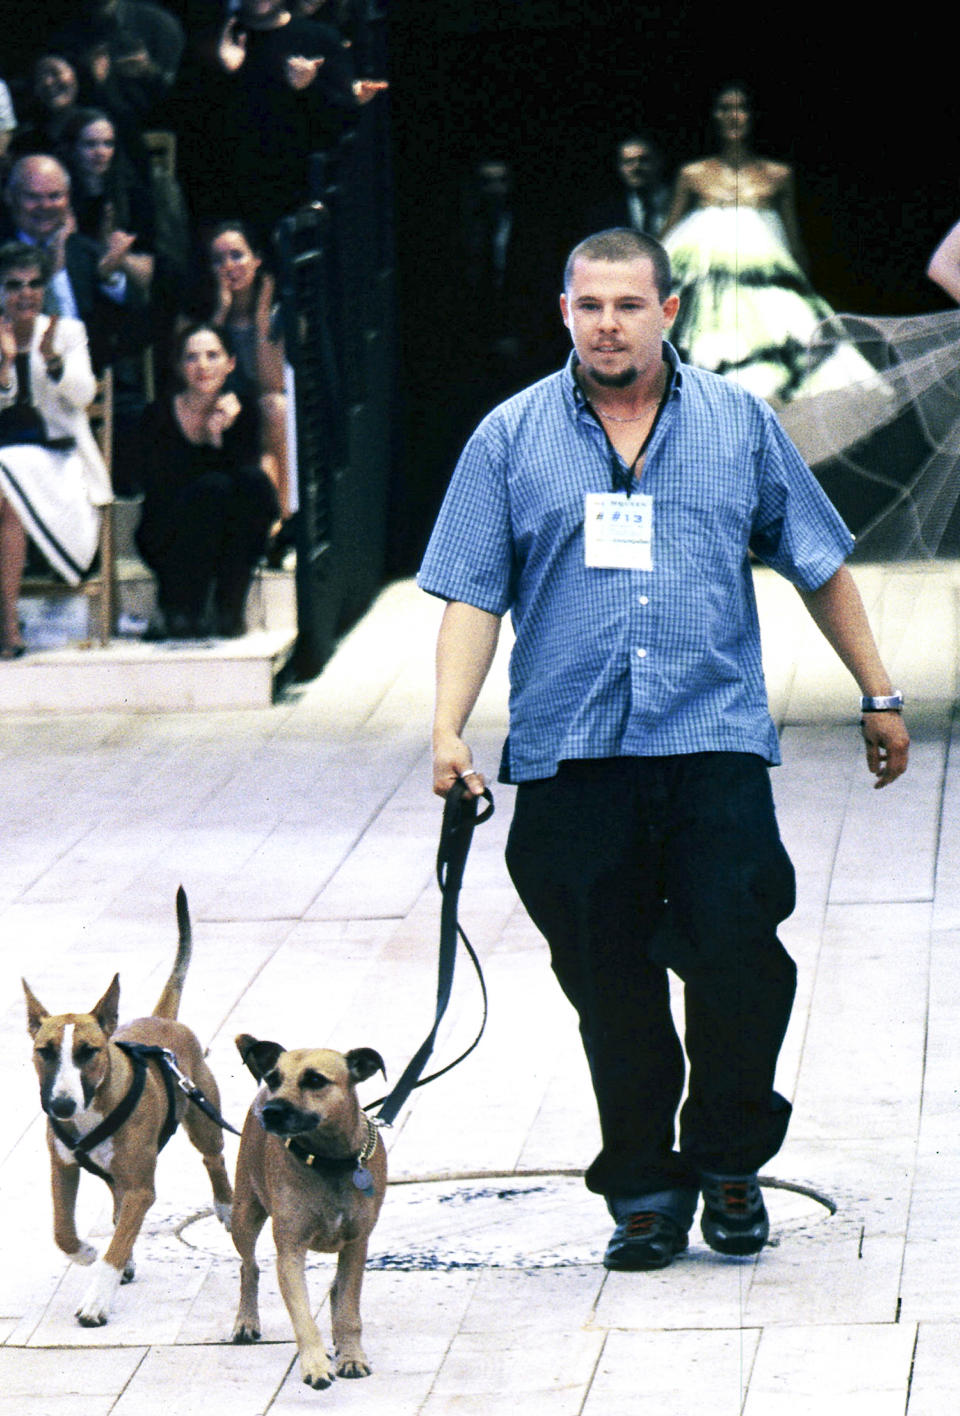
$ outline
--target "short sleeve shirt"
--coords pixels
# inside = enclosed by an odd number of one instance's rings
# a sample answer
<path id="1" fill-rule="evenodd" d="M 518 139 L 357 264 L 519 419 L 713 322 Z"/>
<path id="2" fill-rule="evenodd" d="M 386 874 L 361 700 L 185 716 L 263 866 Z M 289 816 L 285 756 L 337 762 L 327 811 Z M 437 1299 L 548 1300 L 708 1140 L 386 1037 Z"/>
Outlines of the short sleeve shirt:
<path id="1" fill-rule="evenodd" d="M 767 405 L 729 381 L 679 362 L 673 348 L 664 344 L 672 384 L 644 459 L 640 491 L 651 498 L 653 529 L 651 569 L 596 569 L 584 563 L 585 494 L 612 491 L 615 453 L 574 379 L 575 355 L 562 369 L 493 409 L 469 440 L 448 489 L 417 580 L 424 591 L 499 615 L 511 611 L 516 637 L 511 659 L 509 732 L 501 764 L 500 780 L 516 782 L 552 776 L 561 760 L 724 751 L 755 752 L 771 764 L 780 761 L 777 734 L 768 710 L 750 553 L 805 591 L 818 588 L 838 569 L 852 549 L 853 538 Z"/>

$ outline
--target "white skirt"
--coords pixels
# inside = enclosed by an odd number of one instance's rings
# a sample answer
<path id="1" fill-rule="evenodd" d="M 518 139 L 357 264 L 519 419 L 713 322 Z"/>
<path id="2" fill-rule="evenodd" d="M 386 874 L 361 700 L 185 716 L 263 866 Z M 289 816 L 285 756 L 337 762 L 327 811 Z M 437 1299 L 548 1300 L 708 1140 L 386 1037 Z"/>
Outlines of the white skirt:
<path id="1" fill-rule="evenodd" d="M 858 353 L 848 345 L 839 342 L 829 351 L 812 355 L 809 346 L 816 329 L 834 313 L 829 305 L 817 294 L 790 253 L 782 220 L 774 210 L 736 206 L 696 208 L 663 239 L 673 266 L 675 292 L 680 296 L 680 309 L 670 337 L 686 361 L 725 376 L 776 405 L 849 383 L 872 372 Z"/>
<path id="2" fill-rule="evenodd" d="M 70 585 L 76 585 L 93 560 L 99 541 L 100 509 L 91 503 L 83 462 L 76 451 L 56 451 L 33 445 L 0 446 L 0 490 L 10 502 L 28 535 L 34 540 L 57 573 Z"/>

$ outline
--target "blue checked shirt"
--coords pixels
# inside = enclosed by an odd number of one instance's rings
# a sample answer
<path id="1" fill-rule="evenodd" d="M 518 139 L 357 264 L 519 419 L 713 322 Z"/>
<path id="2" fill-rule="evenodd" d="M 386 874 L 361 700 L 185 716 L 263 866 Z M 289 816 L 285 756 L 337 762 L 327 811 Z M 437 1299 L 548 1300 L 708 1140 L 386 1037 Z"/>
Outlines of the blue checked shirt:
<path id="1" fill-rule="evenodd" d="M 804 591 L 818 588 L 839 568 L 852 549 L 853 538 L 766 404 L 729 381 L 690 366 L 680 366 L 674 349 L 664 343 L 673 384 L 646 452 L 640 489 L 653 498 L 652 570 L 587 568 L 584 555 L 585 493 L 613 491 L 613 470 L 625 471 L 573 379 L 574 354 L 565 367 L 493 409 L 470 438 L 453 475 L 417 580 L 424 591 L 499 615 L 511 610 L 516 636 L 510 664 L 510 717 L 499 778 L 513 783 L 551 776 L 561 760 L 631 755 L 658 756 L 706 751 L 750 752 L 779 763 L 779 747 L 763 680 L 759 627 L 748 550 Z"/>

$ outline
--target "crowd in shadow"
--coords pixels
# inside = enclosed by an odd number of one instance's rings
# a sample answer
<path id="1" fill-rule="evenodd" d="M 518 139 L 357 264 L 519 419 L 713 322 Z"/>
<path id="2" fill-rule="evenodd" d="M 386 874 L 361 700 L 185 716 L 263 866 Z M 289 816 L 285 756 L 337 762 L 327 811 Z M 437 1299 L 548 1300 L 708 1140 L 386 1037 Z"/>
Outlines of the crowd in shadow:
<path id="1" fill-rule="evenodd" d="M 0 525 L 0 587 L 5 608 L 0 655 L 17 658 L 23 651 L 15 610 L 25 551 L 24 534 L 61 576 L 65 561 L 50 554 L 51 544 L 69 551 L 70 577 L 84 575 L 96 553 L 96 537 L 64 548 L 63 526 L 96 523 L 105 498 L 101 468 L 80 456 L 81 437 L 53 429 L 66 407 L 80 427 L 93 378 L 110 378 L 115 430 L 107 455 L 116 493 L 143 497 L 136 545 L 157 578 L 158 606 L 146 634 L 156 639 L 244 633 L 244 603 L 253 568 L 264 555 L 279 564 L 291 541 L 290 518 L 296 506 L 295 453 L 287 446 L 286 367 L 271 254 L 277 222 L 308 199 L 309 162 L 336 144 L 387 83 L 371 75 L 373 10 L 369 0 L 172 0 L 81 0 L 58 19 L 34 23 L 29 56 L 0 75 L 0 243 L 3 361 L 0 379 Z M 49 508 L 41 487 L 69 483 L 74 504 Z M 65 363 L 80 372 L 74 382 L 62 371 Z"/>

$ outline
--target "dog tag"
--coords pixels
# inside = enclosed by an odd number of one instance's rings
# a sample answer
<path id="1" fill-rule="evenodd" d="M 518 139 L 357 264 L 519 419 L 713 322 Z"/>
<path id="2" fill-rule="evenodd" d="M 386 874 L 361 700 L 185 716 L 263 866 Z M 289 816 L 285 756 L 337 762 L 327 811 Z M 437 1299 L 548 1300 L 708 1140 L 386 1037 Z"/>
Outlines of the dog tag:
<path id="1" fill-rule="evenodd" d="M 363 1193 L 368 1196 L 373 1194 L 373 1184 L 371 1175 L 368 1169 L 362 1166 L 358 1166 L 352 1175 L 352 1180 L 355 1187 Z"/>

